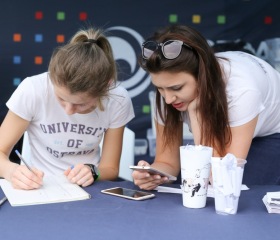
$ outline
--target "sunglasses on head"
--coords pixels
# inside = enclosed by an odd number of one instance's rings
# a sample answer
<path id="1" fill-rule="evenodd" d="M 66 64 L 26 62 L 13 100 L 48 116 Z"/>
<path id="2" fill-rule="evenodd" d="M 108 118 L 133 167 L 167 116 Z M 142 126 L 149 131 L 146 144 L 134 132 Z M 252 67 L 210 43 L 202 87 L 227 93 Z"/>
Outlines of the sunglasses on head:
<path id="1" fill-rule="evenodd" d="M 161 48 L 162 53 L 165 58 L 171 60 L 176 58 L 180 55 L 182 48 L 183 45 L 187 47 L 192 50 L 192 46 L 191 48 L 187 43 L 186 45 L 183 41 L 177 40 L 169 40 L 163 43 L 158 43 L 155 41 L 147 41 L 142 44 L 142 57 L 145 59 L 149 59 L 154 52 L 159 48 Z"/>

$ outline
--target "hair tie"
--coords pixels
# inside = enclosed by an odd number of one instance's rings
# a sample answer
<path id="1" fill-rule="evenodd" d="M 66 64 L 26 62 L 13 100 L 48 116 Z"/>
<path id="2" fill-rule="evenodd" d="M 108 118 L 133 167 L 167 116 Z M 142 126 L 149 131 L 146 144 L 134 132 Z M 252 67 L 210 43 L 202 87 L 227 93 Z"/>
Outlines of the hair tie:
<path id="1" fill-rule="evenodd" d="M 86 39 L 88 40 L 84 40 L 83 42 L 88 43 L 97 43 L 97 40 L 93 39 Z"/>

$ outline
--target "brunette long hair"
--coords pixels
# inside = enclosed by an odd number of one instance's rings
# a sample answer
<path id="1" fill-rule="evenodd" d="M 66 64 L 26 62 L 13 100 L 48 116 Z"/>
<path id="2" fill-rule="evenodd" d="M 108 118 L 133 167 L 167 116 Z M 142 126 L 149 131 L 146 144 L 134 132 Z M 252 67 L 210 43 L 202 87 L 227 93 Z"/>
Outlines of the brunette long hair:
<path id="1" fill-rule="evenodd" d="M 191 27 L 179 25 L 171 25 L 156 32 L 148 39 L 161 43 L 170 40 L 180 40 L 191 47 L 191 49 L 183 46 L 182 51 L 176 59 L 169 60 L 164 57 L 161 50 L 157 49 L 153 55 L 148 59 L 140 58 L 139 61 L 141 67 L 148 72 L 153 73 L 158 73 L 164 71 L 173 73 L 185 72 L 194 76 L 197 81 L 198 95 L 199 102 L 198 109 L 201 119 L 200 125 L 201 131 L 200 142 L 199 144 L 213 147 L 220 156 L 224 156 L 226 147 L 231 141 L 231 133 L 229 125 L 227 100 L 225 86 L 225 82 L 223 78 L 223 74 L 217 59 L 207 41 L 200 33 Z M 173 142 L 177 142 L 182 130 L 182 114 L 170 105 L 166 104 L 158 90 L 156 90 L 156 108 L 165 126 L 163 135 L 166 146 L 170 146 Z"/>

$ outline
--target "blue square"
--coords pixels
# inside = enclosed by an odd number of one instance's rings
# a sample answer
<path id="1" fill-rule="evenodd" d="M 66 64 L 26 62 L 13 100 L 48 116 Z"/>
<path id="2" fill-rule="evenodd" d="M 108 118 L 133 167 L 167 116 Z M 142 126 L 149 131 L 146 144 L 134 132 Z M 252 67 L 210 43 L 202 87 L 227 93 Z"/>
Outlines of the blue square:
<path id="1" fill-rule="evenodd" d="M 13 63 L 16 64 L 20 64 L 21 62 L 21 57 L 19 56 L 14 56 L 13 59 Z"/>
<path id="2" fill-rule="evenodd" d="M 42 42 L 43 40 L 43 35 L 41 34 L 35 34 L 35 42 Z"/>
<path id="3" fill-rule="evenodd" d="M 18 86 L 20 84 L 21 80 L 20 78 L 15 77 L 13 80 L 13 84 L 14 86 Z"/>

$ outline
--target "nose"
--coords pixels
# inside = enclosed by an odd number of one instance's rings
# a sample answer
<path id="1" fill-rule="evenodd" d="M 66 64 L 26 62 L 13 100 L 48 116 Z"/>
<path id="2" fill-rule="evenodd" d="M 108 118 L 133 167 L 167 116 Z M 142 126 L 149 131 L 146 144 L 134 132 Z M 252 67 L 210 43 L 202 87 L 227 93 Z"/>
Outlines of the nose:
<path id="1" fill-rule="evenodd" d="M 171 93 L 165 92 L 165 100 L 166 104 L 172 104 L 176 99 L 176 97 Z"/>
<path id="2" fill-rule="evenodd" d="M 65 103 L 63 107 L 64 107 L 64 109 L 67 115 L 71 115 L 75 113 L 75 106 L 73 104 L 69 103 Z"/>

